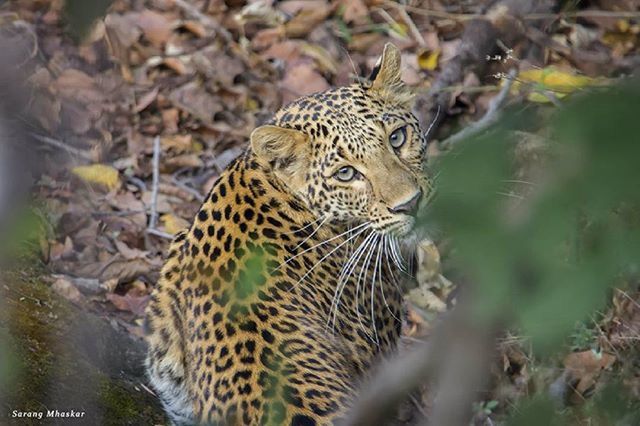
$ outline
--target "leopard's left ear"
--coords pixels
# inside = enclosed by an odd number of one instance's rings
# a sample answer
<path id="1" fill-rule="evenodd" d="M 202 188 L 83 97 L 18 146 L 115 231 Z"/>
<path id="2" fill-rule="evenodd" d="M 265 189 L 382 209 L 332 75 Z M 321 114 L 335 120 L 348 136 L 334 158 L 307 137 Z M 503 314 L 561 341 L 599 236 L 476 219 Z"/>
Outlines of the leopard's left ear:
<path id="1" fill-rule="evenodd" d="M 400 86 L 403 84 L 401 78 L 401 57 L 399 49 L 391 43 L 386 43 L 383 52 L 377 62 L 369 78 L 371 82 L 371 89 L 376 89 L 391 88 Z"/>

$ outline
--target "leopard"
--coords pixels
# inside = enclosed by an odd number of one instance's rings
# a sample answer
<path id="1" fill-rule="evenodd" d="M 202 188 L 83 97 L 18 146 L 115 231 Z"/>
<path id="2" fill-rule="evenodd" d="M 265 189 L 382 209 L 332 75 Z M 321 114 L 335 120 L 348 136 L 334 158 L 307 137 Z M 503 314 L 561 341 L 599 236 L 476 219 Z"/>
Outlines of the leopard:
<path id="1" fill-rule="evenodd" d="M 173 424 L 286 425 L 303 426 L 338 424 L 344 420 L 374 367 L 397 350 L 404 312 L 403 295 L 398 283 L 408 264 L 402 247 L 416 226 L 416 213 L 434 191 L 425 164 L 427 140 L 412 109 L 414 94 L 402 80 L 401 56 L 397 46 L 387 43 L 368 79 L 358 79 L 352 84 L 305 96 L 281 108 L 266 123 L 252 130 L 247 149 L 219 175 L 189 227 L 175 236 L 146 310 L 147 374 Z"/>

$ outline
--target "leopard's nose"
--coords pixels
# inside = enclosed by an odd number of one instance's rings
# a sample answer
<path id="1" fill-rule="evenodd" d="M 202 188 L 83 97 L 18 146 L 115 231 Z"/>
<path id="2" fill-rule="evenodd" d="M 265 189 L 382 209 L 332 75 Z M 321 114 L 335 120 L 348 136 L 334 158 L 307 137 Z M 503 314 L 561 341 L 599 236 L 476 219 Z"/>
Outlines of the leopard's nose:
<path id="1" fill-rule="evenodd" d="M 419 204 L 421 200 L 422 196 L 422 191 L 418 190 L 409 200 L 398 205 L 394 207 L 389 207 L 389 211 L 392 213 L 397 214 L 401 213 L 404 214 L 415 216 L 417 212 Z"/>

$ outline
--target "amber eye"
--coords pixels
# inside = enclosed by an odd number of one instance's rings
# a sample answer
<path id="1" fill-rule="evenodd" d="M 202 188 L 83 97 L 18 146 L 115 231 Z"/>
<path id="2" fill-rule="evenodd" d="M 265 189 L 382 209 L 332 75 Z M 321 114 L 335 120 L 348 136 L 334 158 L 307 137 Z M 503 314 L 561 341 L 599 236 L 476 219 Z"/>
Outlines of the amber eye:
<path id="1" fill-rule="evenodd" d="M 389 138 L 389 141 L 391 145 L 394 149 L 398 149 L 403 146 L 406 140 L 406 127 L 404 126 L 399 128 L 392 132 Z"/>
<path id="2" fill-rule="evenodd" d="M 339 169 L 334 175 L 335 178 L 343 182 L 348 182 L 352 180 L 357 176 L 357 172 L 353 167 L 349 166 L 344 166 Z"/>

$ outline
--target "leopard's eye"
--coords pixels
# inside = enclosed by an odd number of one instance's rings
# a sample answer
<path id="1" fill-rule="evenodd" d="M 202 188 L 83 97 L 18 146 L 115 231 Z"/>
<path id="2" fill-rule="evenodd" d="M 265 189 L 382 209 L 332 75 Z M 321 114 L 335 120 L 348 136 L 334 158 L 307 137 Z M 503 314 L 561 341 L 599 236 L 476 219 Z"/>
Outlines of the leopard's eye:
<path id="1" fill-rule="evenodd" d="M 406 127 L 404 126 L 393 131 L 389 137 L 390 144 L 394 149 L 398 149 L 402 147 L 406 141 Z"/>
<path id="2" fill-rule="evenodd" d="M 334 177 L 339 180 L 343 182 L 348 182 L 352 180 L 357 176 L 357 172 L 353 167 L 349 166 L 342 166 L 334 175 Z"/>

